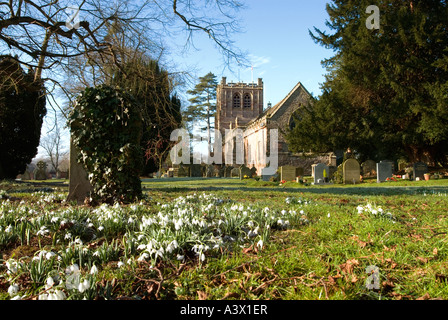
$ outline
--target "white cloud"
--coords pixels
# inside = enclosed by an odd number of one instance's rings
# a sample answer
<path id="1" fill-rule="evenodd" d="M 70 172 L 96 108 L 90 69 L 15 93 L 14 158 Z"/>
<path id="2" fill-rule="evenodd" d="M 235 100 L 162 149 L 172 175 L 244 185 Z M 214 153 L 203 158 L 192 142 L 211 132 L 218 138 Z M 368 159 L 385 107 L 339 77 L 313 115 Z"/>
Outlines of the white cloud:
<path id="1" fill-rule="evenodd" d="M 255 54 L 250 54 L 248 58 L 253 68 L 258 68 L 271 62 L 271 61 L 270 57 L 261 56 L 253 55 Z"/>

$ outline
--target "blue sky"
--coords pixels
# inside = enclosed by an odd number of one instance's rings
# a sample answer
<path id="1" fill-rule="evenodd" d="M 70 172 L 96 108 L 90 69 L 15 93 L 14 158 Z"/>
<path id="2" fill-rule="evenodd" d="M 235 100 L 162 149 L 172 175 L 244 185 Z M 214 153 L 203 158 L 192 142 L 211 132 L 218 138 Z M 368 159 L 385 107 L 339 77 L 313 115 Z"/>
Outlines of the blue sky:
<path id="1" fill-rule="evenodd" d="M 325 7 L 328 1 L 320 0 L 307 1 L 303 0 L 249 0 L 244 3 L 248 6 L 237 14 L 240 19 L 243 32 L 234 35 L 235 46 L 248 53 L 248 57 L 254 65 L 253 76 L 254 82 L 259 78 L 263 78 L 264 84 L 264 96 L 265 106 L 269 101 L 274 105 L 285 97 L 299 81 L 306 87 L 309 92 L 316 96 L 321 93 L 320 85 L 324 80 L 325 69 L 320 65 L 323 59 L 331 57 L 334 53 L 315 43 L 309 35 L 309 31 L 316 27 L 322 30 L 328 30 L 324 23 L 328 17 Z M 227 77 L 228 82 L 233 81 L 252 82 L 252 73 L 250 68 L 238 68 L 233 65 L 231 71 L 227 68 L 223 68 L 223 62 L 219 52 L 207 37 L 194 37 L 197 50 L 192 49 L 182 57 L 173 58 L 181 64 L 195 65 L 197 69 L 197 76 L 202 76 L 211 71 L 217 76 L 219 81 L 223 75 Z"/>
<path id="2" fill-rule="evenodd" d="M 328 1 L 324 0 L 248 0 L 243 1 L 247 7 L 236 14 L 242 28 L 242 33 L 234 34 L 235 46 L 247 53 L 247 57 L 253 64 L 253 77 L 251 68 L 239 68 L 234 64 L 229 68 L 223 65 L 223 58 L 210 39 L 205 35 L 197 34 L 193 37 L 196 50 L 192 48 L 181 54 L 181 50 L 171 48 L 166 58 L 176 63 L 178 71 L 192 70 L 193 65 L 195 78 L 213 71 L 219 82 L 222 76 L 227 77 L 228 82 L 251 82 L 263 77 L 264 87 L 264 100 L 265 108 L 269 101 L 274 105 L 282 100 L 294 87 L 300 81 L 310 93 L 317 97 L 321 92 L 320 85 L 324 80 L 325 69 L 321 66 L 321 61 L 332 56 L 333 52 L 318 45 L 310 38 L 309 31 L 316 27 L 322 30 L 327 30 L 325 23 L 328 17 L 325 7 Z M 185 39 L 180 33 L 175 42 L 184 44 Z M 40 147 L 38 157 L 43 155 Z M 41 135 L 46 136 L 45 128 Z M 186 98 L 185 92 L 180 95 Z M 68 148 L 68 138 L 65 144 Z"/>

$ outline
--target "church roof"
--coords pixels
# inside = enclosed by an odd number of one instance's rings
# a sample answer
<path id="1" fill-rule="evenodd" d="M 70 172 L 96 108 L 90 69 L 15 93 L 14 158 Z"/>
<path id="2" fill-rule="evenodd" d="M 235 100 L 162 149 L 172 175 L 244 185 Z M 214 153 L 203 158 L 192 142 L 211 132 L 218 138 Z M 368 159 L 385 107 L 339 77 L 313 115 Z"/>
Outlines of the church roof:
<path id="1" fill-rule="evenodd" d="M 304 90 L 311 98 L 311 95 L 307 90 L 302 84 L 301 82 L 298 82 L 294 88 L 289 92 L 287 96 L 278 103 L 272 107 L 264 110 L 258 117 L 252 120 L 248 123 L 247 122 L 246 127 L 250 126 L 254 123 L 259 121 L 260 119 L 265 118 L 270 118 L 273 116 L 282 109 L 282 106 L 299 90 Z"/>

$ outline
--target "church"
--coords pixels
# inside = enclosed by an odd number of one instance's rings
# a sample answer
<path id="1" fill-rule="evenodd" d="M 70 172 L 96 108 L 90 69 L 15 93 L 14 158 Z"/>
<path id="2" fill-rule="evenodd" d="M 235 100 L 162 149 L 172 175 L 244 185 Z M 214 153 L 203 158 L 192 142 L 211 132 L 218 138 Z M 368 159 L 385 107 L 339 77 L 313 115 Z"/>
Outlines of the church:
<path id="1" fill-rule="evenodd" d="M 270 138 L 274 128 L 278 133 L 277 145 L 278 149 L 278 160 L 277 167 L 288 165 L 304 168 L 306 174 L 311 174 L 311 164 L 322 162 L 332 166 L 335 161 L 335 157 L 330 155 L 311 158 L 305 158 L 289 151 L 285 137 L 287 130 L 294 125 L 293 113 L 313 99 L 311 95 L 299 81 L 285 98 L 273 106 L 269 102 L 266 109 L 264 109 L 263 90 L 263 81 L 260 77 L 256 83 L 228 83 L 224 76 L 217 87 L 216 104 L 215 127 L 225 139 L 224 149 L 232 147 L 233 163 L 240 164 L 242 159 L 245 165 L 257 168 L 257 175 L 261 175 L 263 170 L 271 165 L 267 156 L 271 150 Z M 228 145 L 229 139 L 235 139 L 236 134 L 228 134 L 237 131 L 242 134 L 243 158 L 238 161 L 235 157 L 236 141 Z M 224 154 L 230 150 L 223 150 Z"/>

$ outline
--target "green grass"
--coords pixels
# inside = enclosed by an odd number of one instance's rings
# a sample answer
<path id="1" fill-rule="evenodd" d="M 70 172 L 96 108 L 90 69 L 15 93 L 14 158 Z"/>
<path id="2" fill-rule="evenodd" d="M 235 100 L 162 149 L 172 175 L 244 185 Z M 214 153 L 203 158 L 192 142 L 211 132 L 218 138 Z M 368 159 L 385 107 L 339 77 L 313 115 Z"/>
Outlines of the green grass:
<path id="1" fill-rule="evenodd" d="M 199 179 L 143 179 L 142 186 L 147 197 L 146 214 L 157 214 L 157 204 L 172 204 L 177 197 L 202 193 L 211 194 L 239 205 L 265 207 L 277 210 L 303 210 L 307 223 L 295 219 L 286 230 L 273 229 L 261 250 L 249 242 L 236 244 L 209 255 L 203 263 L 192 257 L 183 263 L 176 261 L 161 261 L 152 269 L 142 262 L 125 270 L 116 267 L 119 259 L 114 257 L 106 264 L 100 266 L 97 296 L 115 298 L 126 297 L 145 299 L 272 299 L 294 300 L 337 299 L 357 300 L 362 299 L 448 299 L 448 209 L 448 179 L 415 182 L 401 181 L 378 184 L 371 181 L 358 185 L 305 186 L 290 182 L 283 185 L 251 180 L 227 179 Z M 66 184 L 47 186 L 44 182 L 36 184 L 0 184 L 0 189 L 7 190 L 8 194 L 31 204 L 40 198 L 33 192 L 50 186 L 66 193 Z M 17 257 L 23 251 L 28 250 L 28 255 L 38 252 L 39 246 L 56 249 L 50 240 L 39 243 L 35 237 L 28 246 L 17 242 L 2 247 L 4 261 L 15 252 Z M 379 289 L 367 289 L 366 282 L 370 275 L 365 271 L 370 265 L 379 269 Z M 5 269 L 0 267 L 0 299 L 9 299 L 7 292 L 9 284 Z M 120 249 L 117 255 L 123 255 L 123 232 L 117 227 L 116 232 L 108 235 L 107 242 L 117 241 Z M 49 211 L 67 208 L 68 204 L 51 201 L 44 207 Z M 383 209 L 383 214 L 367 212 L 358 213 L 358 206 Z M 306 206 L 298 203 L 288 204 L 286 199 L 291 197 L 310 201 Z M 90 246 L 97 247 L 107 239 L 101 238 L 91 242 Z M 76 219 L 87 219 L 79 211 Z M 30 281 L 23 275 L 20 281 Z"/>

